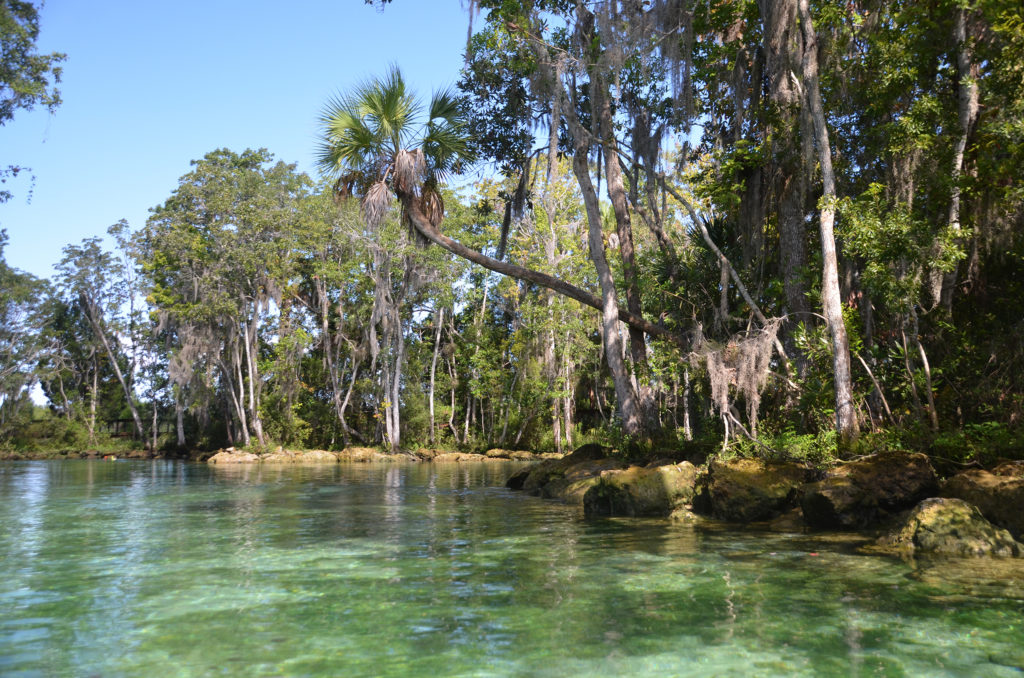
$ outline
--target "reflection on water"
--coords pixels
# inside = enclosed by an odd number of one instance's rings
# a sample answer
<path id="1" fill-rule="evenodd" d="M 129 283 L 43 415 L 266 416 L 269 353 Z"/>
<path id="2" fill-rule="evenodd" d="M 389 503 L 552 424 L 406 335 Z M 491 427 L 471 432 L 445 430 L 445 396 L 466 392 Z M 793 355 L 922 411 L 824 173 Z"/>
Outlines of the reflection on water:
<path id="1" fill-rule="evenodd" d="M 592 675 L 1020 676 L 1024 661 L 1024 573 L 1020 560 L 909 562 L 856 554 L 849 540 L 701 528 L 653 520 L 584 521 L 577 510 L 502 489 L 514 464 L 211 467 L 163 461 L 115 462 L 0 463 L 0 675 L 50 676 L 225 675 L 543 676 Z"/>

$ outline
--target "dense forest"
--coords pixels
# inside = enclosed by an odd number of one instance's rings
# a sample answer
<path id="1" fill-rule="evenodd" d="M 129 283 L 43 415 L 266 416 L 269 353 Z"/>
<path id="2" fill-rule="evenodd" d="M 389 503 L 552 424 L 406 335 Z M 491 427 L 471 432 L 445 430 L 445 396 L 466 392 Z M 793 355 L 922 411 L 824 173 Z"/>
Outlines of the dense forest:
<path id="1" fill-rule="evenodd" d="M 114 223 L 106 234 L 68 245 L 52 279 L 37 279 L 0 256 L 0 450 L 96 449 L 123 431 L 136 447 L 165 451 L 226 446 L 336 448 L 347 446 L 568 449 L 592 440 L 653 454 L 691 446 L 819 460 L 847 451 L 904 446 L 958 462 L 1021 454 L 1024 363 L 1024 12 L 1016 0 L 738 0 L 734 2 L 474 0 L 463 70 L 452 88 L 418 100 L 397 69 L 382 67 L 320 112 L 320 174 L 312 178 L 264 150 L 217 149 L 194 161 L 145 224 Z M 29 3 L 6 4 L 0 125 L 21 108 L 58 105 L 59 56 L 33 53 L 39 18 Z"/>

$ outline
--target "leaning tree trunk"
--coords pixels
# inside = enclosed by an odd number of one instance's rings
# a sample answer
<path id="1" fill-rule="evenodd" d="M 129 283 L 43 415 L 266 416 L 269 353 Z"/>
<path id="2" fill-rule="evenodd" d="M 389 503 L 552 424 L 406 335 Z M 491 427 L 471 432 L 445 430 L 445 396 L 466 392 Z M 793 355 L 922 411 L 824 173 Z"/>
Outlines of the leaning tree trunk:
<path id="1" fill-rule="evenodd" d="M 822 299 L 825 318 L 831 338 L 833 354 L 836 429 L 842 442 L 849 442 L 856 438 L 859 432 L 852 391 L 851 365 L 848 338 L 843 317 L 834 229 L 836 193 L 829 138 L 820 91 L 818 71 L 817 38 L 811 19 L 808 0 L 799 0 L 800 17 L 804 36 L 804 88 L 813 122 L 823 182 L 823 194 L 819 219 L 823 262 L 822 285 Z"/>

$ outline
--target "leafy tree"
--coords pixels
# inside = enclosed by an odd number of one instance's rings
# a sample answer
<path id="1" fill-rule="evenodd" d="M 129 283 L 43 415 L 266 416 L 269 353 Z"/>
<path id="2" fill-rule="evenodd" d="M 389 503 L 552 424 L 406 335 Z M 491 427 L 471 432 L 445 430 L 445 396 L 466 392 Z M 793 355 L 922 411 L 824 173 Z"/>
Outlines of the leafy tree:
<path id="1" fill-rule="evenodd" d="M 43 322 L 42 301 L 46 298 L 48 287 L 45 281 L 10 267 L 2 256 L 7 240 L 6 232 L 0 229 L 0 440 L 6 439 L 12 432 L 12 422 L 17 421 L 20 411 L 30 402 L 29 392 L 37 380 L 36 365 L 46 348 L 43 336 Z"/>
<path id="2" fill-rule="evenodd" d="M 61 102 L 59 91 L 56 86 L 60 81 L 62 68 L 58 65 L 67 58 L 64 54 L 54 53 L 43 55 L 37 53 L 36 44 L 39 34 L 39 22 L 38 9 L 34 3 L 21 0 L 3 0 L 0 4 L 0 126 L 11 120 L 18 109 L 31 110 L 37 105 L 45 106 L 52 113 Z M 0 184 L 25 169 L 14 164 L 0 170 Z M 8 200 L 12 195 L 7 191 L 0 191 L 0 203 Z"/>
<path id="3" fill-rule="evenodd" d="M 295 172 L 295 166 L 276 161 L 264 150 L 235 153 L 222 148 L 193 163 L 195 169 L 183 177 L 170 199 L 155 209 L 145 228 L 136 237 L 141 264 L 151 286 L 149 299 L 161 328 L 173 337 L 170 376 L 175 389 L 180 444 L 184 444 L 182 420 L 184 408 L 192 406 L 208 421 L 212 396 L 218 394 L 224 410 L 230 413 L 229 439 L 248 446 L 253 436 L 260 445 L 268 443 L 263 430 L 261 400 L 265 382 L 261 375 L 260 356 L 272 314 L 279 308 L 293 265 L 290 228 L 299 215 L 298 202 L 309 190 L 309 178 Z"/>
<path id="4" fill-rule="evenodd" d="M 126 369 L 121 368 L 123 325 L 120 321 L 128 292 L 123 285 L 125 277 L 118 272 L 120 265 L 109 252 L 103 250 L 98 237 L 87 239 L 79 246 L 69 245 L 64 248 L 64 257 L 58 265 L 57 287 L 65 296 L 65 304 L 79 307 L 90 328 L 93 340 L 102 349 L 122 389 L 126 405 L 130 412 L 138 440 L 146 441 L 146 436 L 136 402 L 136 395 L 132 386 L 134 361 L 130 361 Z"/>

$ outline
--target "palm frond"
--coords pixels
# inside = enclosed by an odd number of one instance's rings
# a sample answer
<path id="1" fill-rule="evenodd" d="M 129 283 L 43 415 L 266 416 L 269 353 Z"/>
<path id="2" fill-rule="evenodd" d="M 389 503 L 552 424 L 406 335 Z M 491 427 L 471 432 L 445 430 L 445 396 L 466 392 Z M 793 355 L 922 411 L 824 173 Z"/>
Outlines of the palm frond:
<path id="1" fill-rule="evenodd" d="M 427 133 L 423 140 L 422 145 L 425 155 L 429 160 L 430 171 L 437 181 L 442 181 L 449 173 L 461 171 L 463 167 L 474 162 L 476 158 L 466 128 L 460 125 L 440 124 L 430 124 L 427 129 Z"/>
<path id="2" fill-rule="evenodd" d="M 447 88 L 433 93 L 431 100 L 429 110 L 429 121 L 443 121 L 449 124 L 454 124 L 462 120 L 463 116 L 462 106 L 460 99 L 453 89 Z"/>

